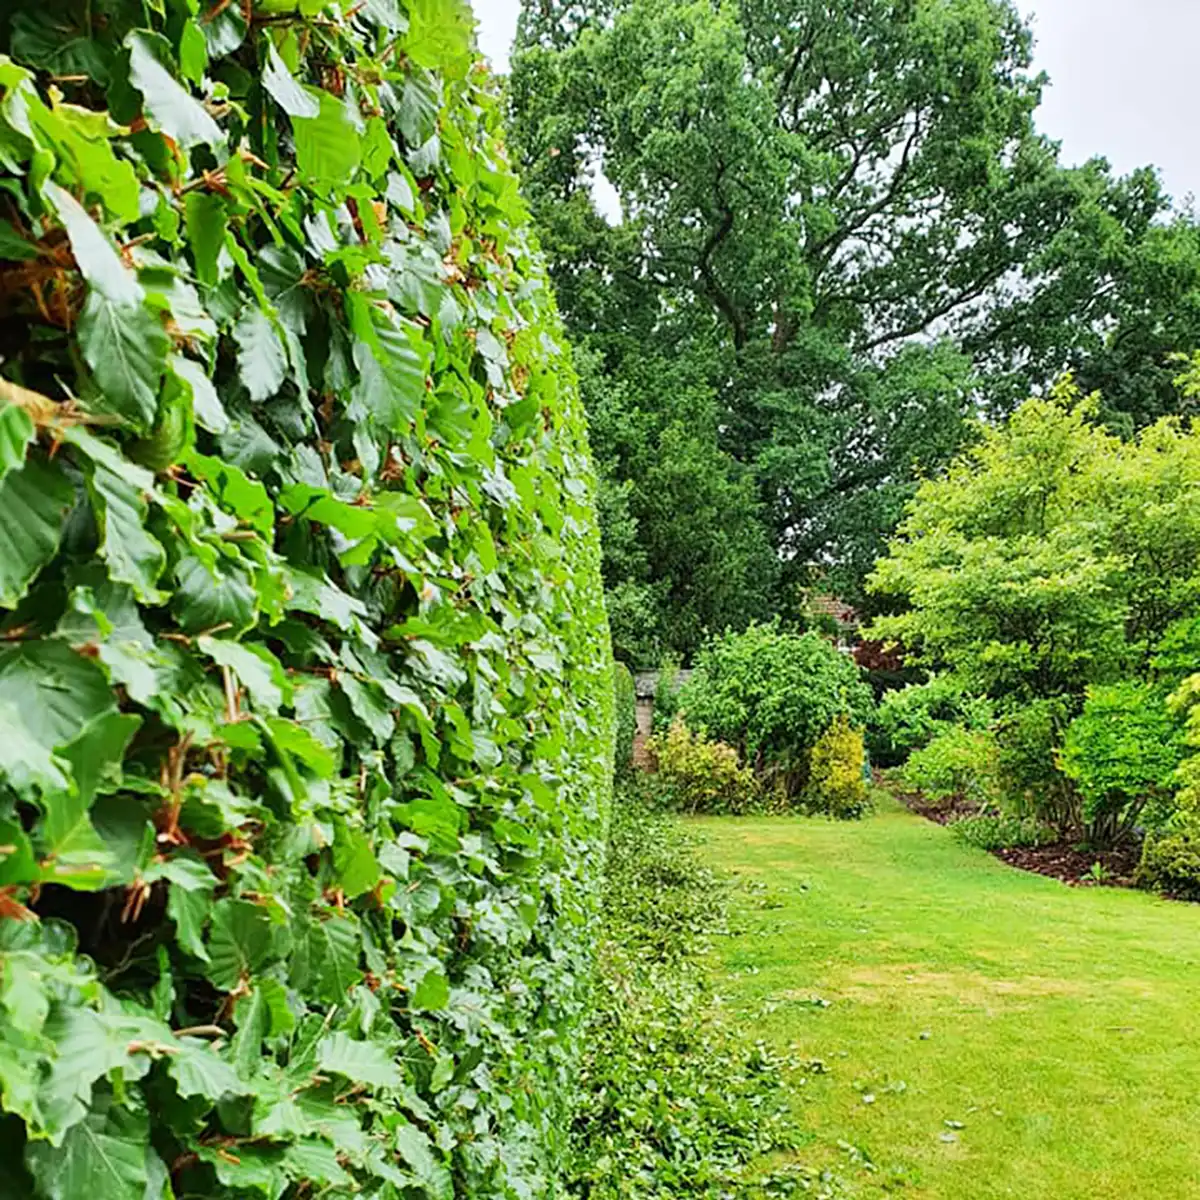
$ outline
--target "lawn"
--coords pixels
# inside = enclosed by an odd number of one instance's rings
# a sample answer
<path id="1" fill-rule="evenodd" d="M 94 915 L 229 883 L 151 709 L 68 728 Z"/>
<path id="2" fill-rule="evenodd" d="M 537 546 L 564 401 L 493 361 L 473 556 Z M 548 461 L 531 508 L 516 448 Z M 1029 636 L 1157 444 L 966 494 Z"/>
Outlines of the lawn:
<path id="1" fill-rule="evenodd" d="M 696 819 L 703 856 L 736 879 L 729 936 L 717 939 L 715 968 L 721 1001 L 750 1038 L 795 1056 L 796 1123 L 806 1141 L 799 1158 L 835 1168 L 863 1198 L 897 1194 L 951 1200 L 1017 1197 L 1028 1200 L 1200 1200 L 1200 908 L 1115 889 L 1076 888 L 1014 870 L 885 799 L 876 815 L 858 824 L 792 819 Z"/>

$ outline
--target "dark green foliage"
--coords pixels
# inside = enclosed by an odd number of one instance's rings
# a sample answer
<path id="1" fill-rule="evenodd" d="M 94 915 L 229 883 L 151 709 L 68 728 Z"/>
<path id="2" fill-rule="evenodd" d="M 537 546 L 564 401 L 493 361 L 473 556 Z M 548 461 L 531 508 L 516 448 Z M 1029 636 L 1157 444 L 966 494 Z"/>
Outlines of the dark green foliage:
<path id="1" fill-rule="evenodd" d="M 948 725 L 941 728 L 932 739 L 912 752 L 903 766 L 902 777 L 905 784 L 934 800 L 961 800 L 982 806 L 997 797 L 997 749 L 994 737 L 986 729 L 970 729 L 955 725 Z"/>
<path id="2" fill-rule="evenodd" d="M 653 814 L 637 790 L 620 793 L 614 807 L 593 1014 L 572 1137 L 571 1194 L 591 1200 L 748 1200 L 752 1197 L 829 1194 L 822 1190 L 801 1190 L 801 1172 L 757 1180 L 750 1169 L 762 1155 L 791 1147 L 795 1129 L 780 1060 L 720 1018 L 700 958 L 706 935 L 722 926 L 725 908 L 724 883 L 700 865 L 679 827 L 666 816 Z"/>
<path id="3" fill-rule="evenodd" d="M 1117 179 L 1101 159 L 1066 168 L 1035 122 L 1045 81 L 1033 68 L 1034 33 L 1010 0 L 740 0 L 525 0 L 510 87 L 513 138 L 572 336 L 590 350 L 588 406 L 597 423 L 600 466 L 621 518 L 606 525 L 606 580 L 617 601 L 618 642 L 654 640 L 687 656 L 706 632 L 743 627 L 768 611 L 788 613 L 793 587 L 819 565 L 837 592 L 854 597 L 921 478 L 936 473 L 971 439 L 980 395 L 997 415 L 1070 369 L 1105 394 L 1105 419 L 1126 434 L 1182 407 L 1172 385 L 1171 352 L 1200 344 L 1200 232 L 1192 215 L 1174 212 L 1153 169 Z M 593 204 L 592 182 L 599 171 L 616 194 L 621 212 L 610 221 Z M 611 534 L 639 534 L 646 557 Z"/>
<path id="4" fill-rule="evenodd" d="M 1018 816 L 1032 816 L 1050 824 L 1062 831 L 1079 830 L 1079 794 L 1061 770 L 1056 752 L 1075 713 L 1074 703 L 1064 698 L 1049 698 L 1031 702 L 999 719 L 995 727 L 997 784 L 1006 808 Z"/>
<path id="5" fill-rule="evenodd" d="M 618 661 L 614 666 L 615 774 L 619 777 L 630 772 L 633 766 L 633 751 L 637 725 L 637 700 L 634 679 L 628 667 Z"/>
<path id="6" fill-rule="evenodd" d="M 950 826 L 952 833 L 964 843 L 989 851 L 1008 849 L 1033 848 L 1053 844 L 1059 836 L 1055 830 L 1032 817 L 1021 817 L 1000 813 L 982 813 L 952 822 Z"/>
<path id="7" fill-rule="evenodd" d="M 879 702 L 871 728 L 873 757 L 881 761 L 886 757 L 897 760 L 928 745 L 936 736 L 955 726 L 970 730 L 986 729 L 992 718 L 992 704 L 987 700 L 974 697 L 966 693 L 961 682 L 953 676 L 938 674 L 921 684 L 912 684 L 886 693 Z"/>
<path id="8" fill-rule="evenodd" d="M 673 725 L 679 709 L 679 697 L 682 686 L 678 664 L 672 661 L 664 661 L 658 672 L 655 690 L 653 717 L 653 731 L 656 735 L 663 734 Z"/>
<path id="9" fill-rule="evenodd" d="M 2 1191 L 13 1200 L 286 1200 L 306 1196 L 407 1200 L 552 1195 L 589 960 L 594 878 L 612 763 L 612 689 L 586 435 L 559 324 L 500 140 L 494 89 L 472 55 L 469 12 L 459 0 L 266 0 L 228 5 L 130 0 L 18 0 L 0 13 L 0 501 L 0 1079 Z"/>
<path id="10" fill-rule="evenodd" d="M 740 634 L 728 633 L 707 643 L 698 656 L 693 674 L 680 693 L 679 707 L 688 725 L 732 746 L 759 775 L 781 786 L 786 796 L 797 797 L 807 781 L 809 752 L 835 719 L 844 714 L 860 729 L 870 717 L 874 701 L 853 660 L 817 634 L 790 634 L 773 625 L 761 625 Z"/>

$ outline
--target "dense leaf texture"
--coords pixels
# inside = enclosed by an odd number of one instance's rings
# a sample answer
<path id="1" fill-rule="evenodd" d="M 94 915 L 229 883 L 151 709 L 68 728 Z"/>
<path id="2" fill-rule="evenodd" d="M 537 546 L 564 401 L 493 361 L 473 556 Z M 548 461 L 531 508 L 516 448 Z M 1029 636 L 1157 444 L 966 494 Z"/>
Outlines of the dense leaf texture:
<path id="1" fill-rule="evenodd" d="M 594 880 L 610 766 L 611 679 L 588 453 L 573 371 L 498 132 L 497 100 L 471 50 L 469 13 L 458 0 L 144 5 L 139 0 L 21 1 L 0 14 L 0 502 L 0 1150 L 5 1196 L 18 1200 L 509 1197 L 550 1195 L 589 953 Z"/>
<path id="2" fill-rule="evenodd" d="M 921 477 L 945 464 L 969 436 L 980 392 L 1001 412 L 1069 367 L 1105 393 L 1111 419 L 1133 429 L 1177 408 L 1167 354 L 1200 341 L 1200 238 L 1191 217 L 1174 217 L 1152 170 L 1117 181 L 1100 160 L 1067 170 L 1033 121 L 1044 83 L 1031 69 L 1031 33 L 1008 0 L 526 0 L 511 87 L 514 137 L 571 333 L 597 355 L 586 398 L 595 423 L 614 633 L 626 657 L 646 657 L 650 639 L 689 653 L 704 633 L 797 606 L 794 585 L 820 570 L 854 593 Z M 597 210 L 590 181 L 599 169 L 614 189 L 621 212 L 611 225 Z"/>

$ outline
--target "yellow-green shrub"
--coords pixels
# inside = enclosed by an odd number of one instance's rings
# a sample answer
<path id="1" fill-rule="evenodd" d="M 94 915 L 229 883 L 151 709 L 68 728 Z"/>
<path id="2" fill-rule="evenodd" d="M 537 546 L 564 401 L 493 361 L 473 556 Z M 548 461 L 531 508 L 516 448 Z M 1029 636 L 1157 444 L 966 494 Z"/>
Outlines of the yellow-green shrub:
<path id="1" fill-rule="evenodd" d="M 655 760 L 664 796 L 673 807 L 689 812 L 736 813 L 745 811 L 759 796 L 758 783 L 752 770 L 741 765 L 736 750 L 723 743 L 709 740 L 702 734 L 694 734 L 680 721 L 676 721 L 666 733 L 651 739 L 650 750 Z"/>
<path id="2" fill-rule="evenodd" d="M 869 793 L 864 777 L 864 746 L 862 733 L 851 725 L 848 717 L 843 714 L 836 717 L 817 741 L 810 754 L 808 787 L 806 794 L 807 805 L 811 810 L 846 819 L 860 817 L 869 804 Z"/>

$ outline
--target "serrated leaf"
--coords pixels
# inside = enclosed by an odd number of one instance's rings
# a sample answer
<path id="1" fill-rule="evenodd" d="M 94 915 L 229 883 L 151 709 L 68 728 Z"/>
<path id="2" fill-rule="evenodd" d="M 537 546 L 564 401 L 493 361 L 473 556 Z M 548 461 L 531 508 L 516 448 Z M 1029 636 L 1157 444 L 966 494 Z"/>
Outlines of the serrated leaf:
<path id="1" fill-rule="evenodd" d="M 185 199 L 184 222 L 195 265 L 196 277 L 202 284 L 213 285 L 218 281 L 218 261 L 224 245 L 228 224 L 228 213 L 223 199 L 217 195 L 201 192 L 192 192 Z"/>
<path id="2" fill-rule="evenodd" d="M 263 87 L 289 116 L 312 119 L 319 118 L 321 110 L 320 103 L 310 91 L 306 91 L 293 77 L 272 42 L 267 40 L 267 61 L 262 76 Z"/>
<path id="3" fill-rule="evenodd" d="M 67 516 L 75 501 L 74 487 L 57 463 L 31 459 L 21 467 L 8 472 L 0 483 L 0 513 L 4 514 L 0 524 L 0 608 L 15 608 L 36 575 L 55 554 Z"/>
<path id="4" fill-rule="evenodd" d="M 238 347 L 239 375 L 252 400 L 259 401 L 268 399 L 277 393 L 286 378 L 287 354 L 273 323 L 260 309 L 251 305 L 246 308 L 233 331 Z"/>
<path id="5" fill-rule="evenodd" d="M 0 464 L 0 482 L 13 470 L 24 465 L 27 449 L 35 435 L 34 423 L 24 408 L 18 405 L 0 401 Z"/>
<path id="6" fill-rule="evenodd" d="M 336 828 L 334 844 L 333 863 L 337 885 L 349 900 L 372 890 L 381 878 L 382 870 L 372 849 L 370 839 L 361 831 L 349 828 L 340 822 Z"/>
<path id="7" fill-rule="evenodd" d="M 231 1052 L 235 1066 L 247 1077 L 252 1077 L 262 1054 L 262 1042 L 269 1036 L 287 1035 L 294 1028 L 295 1020 L 288 1006 L 286 992 L 278 980 L 263 978 L 254 982 L 250 993 L 238 999 L 234 1012 L 237 1029 L 232 1041 Z"/>
<path id="8" fill-rule="evenodd" d="M 438 968 L 433 968 L 426 972 L 413 994 L 411 1001 L 413 1008 L 424 1010 L 442 1010 L 448 1005 L 450 996 L 449 984 L 443 971 Z"/>
<path id="9" fill-rule="evenodd" d="M 347 673 L 339 675 L 337 683 L 349 702 L 354 715 L 366 726 L 378 744 L 382 745 L 390 738 L 395 726 L 393 715 L 386 700 L 375 685 L 361 681 Z"/>
<path id="10" fill-rule="evenodd" d="M 264 908 L 243 900 L 223 899 L 214 906 L 207 944 L 209 963 L 206 974 L 216 987 L 232 991 L 244 979 L 252 977 L 269 959 L 273 939 L 270 915 Z"/>
<path id="11" fill-rule="evenodd" d="M 343 1032 L 334 1032 L 323 1038 L 318 1048 L 317 1062 L 321 1070 L 341 1075 L 351 1081 L 369 1084 L 373 1087 L 399 1089 L 404 1081 L 393 1057 L 378 1043 L 358 1041 Z"/>
<path id="12" fill-rule="evenodd" d="M 150 122 L 186 149 L 201 143 L 216 147 L 224 140 L 221 129 L 201 104 L 163 67 L 155 56 L 149 38 L 140 31 L 133 31 L 125 41 L 130 57 L 130 76 L 133 86 L 142 93 Z"/>
<path id="13" fill-rule="evenodd" d="M 302 177 L 318 185 L 338 184 L 343 186 L 351 181 L 361 162 L 361 137 L 351 120 L 344 103 L 330 93 L 319 89 L 307 89 L 306 93 L 318 103 L 318 114 L 310 118 L 295 115 L 292 119 L 297 168 Z"/>
<path id="14" fill-rule="evenodd" d="M 287 699 L 290 703 L 291 687 L 281 664 L 264 646 L 205 636 L 198 639 L 196 647 L 219 665 L 230 669 L 247 691 L 254 706 L 261 712 L 277 712 Z"/>
<path id="15" fill-rule="evenodd" d="M 176 927 L 177 940 L 182 948 L 203 962 L 210 962 L 208 951 L 203 938 L 203 929 L 212 909 L 212 892 L 189 891 L 174 885 L 168 891 L 167 912 Z"/>
<path id="16" fill-rule="evenodd" d="M 26 1151 L 26 1165 L 46 1200 L 81 1200 L 84 1196 L 100 1200 L 145 1200 L 149 1181 L 148 1159 L 158 1157 L 150 1145 L 147 1119 L 113 1103 L 100 1106 L 72 1128 L 58 1147 L 45 1142 L 31 1142 Z"/>
<path id="17" fill-rule="evenodd" d="M 334 916 L 324 920 L 312 920 L 302 946 L 304 958 L 296 963 L 297 969 L 303 971 L 308 985 L 319 999 L 330 1005 L 344 1002 L 351 989 L 361 981 L 362 975 L 358 965 L 362 949 L 362 935 L 356 923 L 348 917 Z"/>
<path id="18" fill-rule="evenodd" d="M 207 482 L 214 497 L 223 508 L 256 531 L 269 543 L 273 540 L 274 509 L 266 488 L 258 481 L 250 478 L 238 467 L 221 459 L 192 452 L 185 458 L 184 464 L 194 476 Z"/>
<path id="19" fill-rule="evenodd" d="M 241 1080 L 232 1066 L 221 1058 L 213 1046 L 187 1037 L 180 1041 L 178 1051 L 167 1056 L 168 1071 L 175 1078 L 177 1087 L 182 1096 L 199 1096 L 216 1101 L 228 1094 L 247 1096 L 253 1089 Z"/>
<path id="20" fill-rule="evenodd" d="M 93 1099 L 93 1084 L 104 1075 L 130 1065 L 128 1032 L 107 1016 L 87 1008 L 56 1005 L 46 1023 L 44 1034 L 53 1043 L 56 1056 L 42 1090 L 42 1105 L 45 1116 L 45 1132 L 57 1143 L 66 1131 L 84 1119 Z"/>
<path id="21" fill-rule="evenodd" d="M 190 556 L 181 560 L 175 570 L 178 587 L 171 603 L 184 632 L 199 633 L 222 626 L 229 626 L 223 631 L 236 636 L 253 626 L 257 605 L 257 594 L 247 575 L 235 567 L 221 563 L 214 572 L 196 557 Z"/>
<path id="22" fill-rule="evenodd" d="M 71 194 L 50 180 L 43 187 L 43 194 L 66 228 L 76 264 L 93 291 L 118 308 L 136 310 L 143 304 L 144 292 L 135 275 L 125 264 L 105 234 L 87 212 Z"/>
<path id="23" fill-rule="evenodd" d="M 143 432 L 153 425 L 157 413 L 160 384 L 165 371 L 170 342 L 160 320 L 144 306 L 127 307 L 114 302 L 98 290 L 93 290 L 88 296 L 78 327 L 79 344 L 100 392 L 90 403 L 97 412 L 110 413 L 123 418 Z"/>
<path id="24" fill-rule="evenodd" d="M 204 429 L 217 434 L 225 432 L 229 426 L 229 420 L 215 388 L 204 367 L 193 360 L 174 353 L 169 360 L 169 366 L 176 379 L 191 392 L 195 420 Z"/>
<path id="25" fill-rule="evenodd" d="M 288 1146 L 284 1154 L 284 1167 L 291 1178 L 337 1187 L 353 1184 L 352 1177 L 339 1165 L 337 1148 L 317 1138 L 304 1138 Z"/>
<path id="26" fill-rule="evenodd" d="M 395 1147 L 400 1156 L 408 1165 L 413 1175 L 433 1200 L 453 1200 L 454 1192 L 452 1177 L 447 1167 L 435 1157 L 433 1146 L 427 1135 L 414 1125 L 408 1124 L 398 1127 L 395 1134 Z"/>
<path id="27" fill-rule="evenodd" d="M 55 750 L 72 742 L 82 728 L 115 708 L 114 698 L 101 669 L 59 640 L 28 642 L 0 649 L 0 712 L 4 718 L 4 736 L 0 738 L 0 776 L 20 792 L 35 782 L 45 787 L 68 787 L 62 759 L 55 759 Z"/>
<path id="28" fill-rule="evenodd" d="M 129 742 L 142 723 L 139 716 L 114 713 L 107 714 L 88 724 L 80 735 L 61 751 L 61 757 L 71 768 L 74 788 L 69 791 L 48 794 L 44 799 L 45 815 L 38 832 L 38 848 L 43 857 L 42 872 L 45 881 L 63 884 L 75 890 L 97 890 L 109 882 L 112 854 L 92 824 L 89 814 L 95 795 L 107 777 L 119 778 L 122 760 Z"/>
<path id="29" fill-rule="evenodd" d="M 97 502 L 97 514 L 101 531 L 101 553 L 108 564 L 110 578 L 115 582 L 129 584 L 138 599 L 149 604 L 160 604 L 167 598 L 156 586 L 166 564 L 166 553 L 163 547 L 146 529 L 147 505 L 143 495 L 133 483 L 103 466 L 96 466 L 90 482 Z"/>

